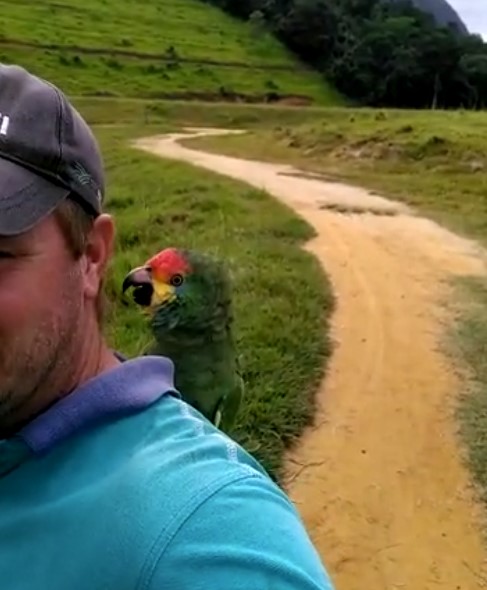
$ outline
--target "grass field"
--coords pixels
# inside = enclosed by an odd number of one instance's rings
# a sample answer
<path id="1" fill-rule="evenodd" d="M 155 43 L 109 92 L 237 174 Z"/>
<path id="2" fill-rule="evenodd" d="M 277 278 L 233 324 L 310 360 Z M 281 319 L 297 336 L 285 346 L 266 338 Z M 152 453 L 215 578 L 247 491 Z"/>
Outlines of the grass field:
<path id="1" fill-rule="evenodd" d="M 247 387 L 246 398 L 235 434 L 236 438 L 263 463 L 274 478 L 279 478 L 283 450 L 312 418 L 315 387 L 322 375 L 323 362 L 331 352 L 325 329 L 334 303 L 328 282 L 314 258 L 299 248 L 312 234 L 310 228 L 287 209 L 264 194 L 244 185 L 180 163 L 168 162 L 129 147 L 128 141 L 136 136 L 159 132 L 167 126 L 140 127 L 94 127 L 106 158 L 109 190 L 108 209 L 115 216 L 118 228 L 116 257 L 111 268 L 107 289 L 111 304 L 107 321 L 107 332 L 111 345 L 130 356 L 141 352 L 150 337 L 145 321 L 135 308 L 122 305 L 120 290 L 123 276 L 133 266 L 140 263 L 161 248 L 171 244 L 195 247 L 221 255 L 229 264 L 234 279 L 238 346 Z"/>
<path id="2" fill-rule="evenodd" d="M 297 108 L 292 106 L 259 104 L 245 104 L 218 102 L 211 103 L 188 100 L 156 100 L 116 98 L 86 97 L 78 96 L 72 99 L 74 105 L 83 112 L 84 117 L 92 124 L 101 125 L 132 125 L 136 130 L 140 125 L 155 124 L 164 124 L 179 128 L 183 126 L 213 126 L 252 129 L 268 129 L 275 125 L 293 125 L 313 121 L 328 111 L 328 107 L 315 107 Z"/>
<path id="3" fill-rule="evenodd" d="M 255 159 L 292 163 L 306 170 L 320 173 L 371 188 L 379 193 L 411 204 L 425 215 L 466 236 L 473 237 L 487 247 L 487 156 L 486 147 L 487 113 L 443 112 L 405 112 L 334 109 L 315 114 L 314 121 L 273 122 L 267 127 L 253 127 L 248 134 L 188 140 L 184 143 L 211 151 L 246 157 L 250 152 Z M 459 318 L 448 335 L 448 348 L 463 364 L 469 379 L 458 408 L 459 422 L 468 449 L 470 465 L 487 503 L 487 282 L 473 278 L 455 282 Z"/>
<path id="4" fill-rule="evenodd" d="M 487 156 L 486 151 L 487 113 L 455 112 L 384 111 L 337 108 L 316 111 L 311 119 L 286 123 L 284 119 L 265 127 L 251 129 L 248 134 L 229 137 L 217 137 L 188 140 L 186 144 L 224 153 L 246 157 L 251 152 L 252 158 L 296 164 L 304 170 L 323 173 L 371 188 L 378 192 L 418 207 L 423 213 L 458 231 L 482 240 L 487 239 Z"/>
<path id="5" fill-rule="evenodd" d="M 193 96 L 211 99 L 232 97 L 234 93 L 249 99 L 261 99 L 273 92 L 283 96 L 301 96 L 320 104 L 335 104 L 340 102 L 338 96 L 320 75 L 301 65 L 279 42 L 266 33 L 257 31 L 249 24 L 233 19 L 218 9 L 199 0 L 87 0 L 83 3 L 73 0 L 36 2 L 32 0 L 0 1 L 0 61 L 20 64 L 60 85 L 71 95 L 101 95 L 147 97 Z"/>
<path id="6" fill-rule="evenodd" d="M 458 311 L 460 320 L 457 325 L 453 327 L 451 334 L 452 349 L 460 353 L 470 378 L 468 386 L 462 394 L 458 413 L 463 436 L 468 445 L 470 466 L 479 484 L 479 489 L 487 505 L 487 311 L 487 284 L 483 281 L 470 278 L 457 281 L 455 286 L 457 291 L 459 304 Z"/>

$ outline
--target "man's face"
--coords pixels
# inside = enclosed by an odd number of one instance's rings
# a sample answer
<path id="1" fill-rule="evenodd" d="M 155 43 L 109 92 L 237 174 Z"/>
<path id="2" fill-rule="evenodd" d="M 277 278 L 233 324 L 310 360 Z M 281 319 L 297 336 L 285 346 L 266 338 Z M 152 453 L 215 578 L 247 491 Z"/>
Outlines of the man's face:
<path id="1" fill-rule="evenodd" d="M 63 370 L 69 371 L 75 345 L 84 317 L 84 283 L 83 258 L 76 262 L 68 249 L 55 217 L 52 215 L 32 230 L 18 237 L 12 238 L 0 237 L 0 427 L 5 427 L 20 410 L 35 404 L 35 398 L 39 391 L 51 382 L 54 387 L 53 374 Z"/>

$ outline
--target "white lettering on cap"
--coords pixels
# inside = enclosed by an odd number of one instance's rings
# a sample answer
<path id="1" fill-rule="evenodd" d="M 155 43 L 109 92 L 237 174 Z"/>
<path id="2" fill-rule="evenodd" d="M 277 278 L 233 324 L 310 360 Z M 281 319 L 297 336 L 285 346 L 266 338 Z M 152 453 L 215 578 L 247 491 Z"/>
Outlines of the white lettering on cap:
<path id="1" fill-rule="evenodd" d="M 0 122 L 1 120 L 0 129 L 0 134 L 3 135 L 7 135 L 9 124 L 10 121 L 9 116 L 0 114 Z"/>

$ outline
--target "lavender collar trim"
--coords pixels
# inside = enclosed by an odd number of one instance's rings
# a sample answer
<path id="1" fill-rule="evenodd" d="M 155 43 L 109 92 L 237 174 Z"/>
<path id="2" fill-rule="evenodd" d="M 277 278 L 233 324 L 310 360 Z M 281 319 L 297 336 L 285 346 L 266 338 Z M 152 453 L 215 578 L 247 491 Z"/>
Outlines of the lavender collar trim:
<path id="1" fill-rule="evenodd" d="M 34 453 L 38 454 L 46 452 L 78 431 L 106 419 L 120 417 L 143 409 L 156 401 L 165 394 L 179 395 L 174 386 L 174 366 L 169 358 L 157 356 L 145 356 L 125 361 L 120 365 L 90 380 L 54 405 L 23 428 L 18 434 Z"/>

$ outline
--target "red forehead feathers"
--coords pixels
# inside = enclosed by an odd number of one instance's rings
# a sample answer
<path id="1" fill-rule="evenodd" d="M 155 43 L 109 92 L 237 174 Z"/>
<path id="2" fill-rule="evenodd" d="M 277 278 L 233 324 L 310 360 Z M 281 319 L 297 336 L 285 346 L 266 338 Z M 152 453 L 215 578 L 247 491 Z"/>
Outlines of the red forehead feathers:
<path id="1" fill-rule="evenodd" d="M 176 248 L 166 248 L 148 260 L 147 265 L 158 274 L 163 275 L 170 276 L 177 273 L 185 274 L 190 270 L 190 266 L 188 262 Z"/>

